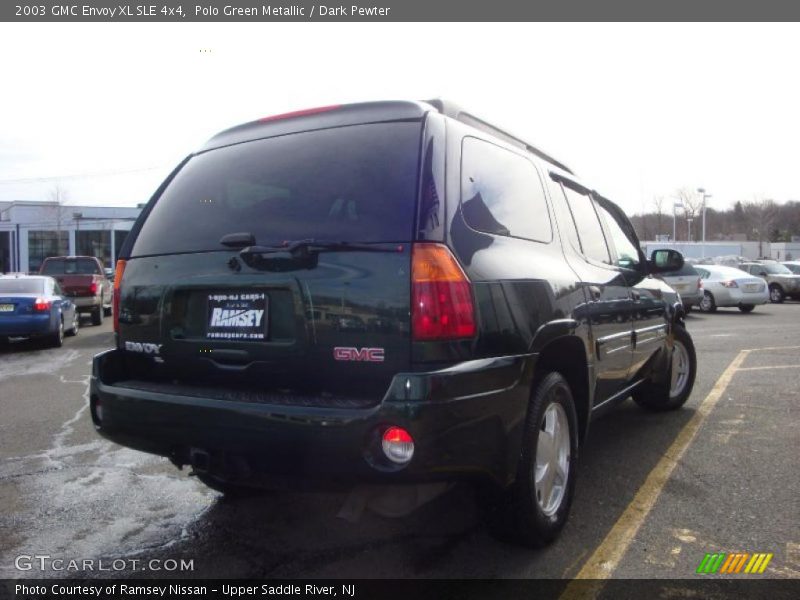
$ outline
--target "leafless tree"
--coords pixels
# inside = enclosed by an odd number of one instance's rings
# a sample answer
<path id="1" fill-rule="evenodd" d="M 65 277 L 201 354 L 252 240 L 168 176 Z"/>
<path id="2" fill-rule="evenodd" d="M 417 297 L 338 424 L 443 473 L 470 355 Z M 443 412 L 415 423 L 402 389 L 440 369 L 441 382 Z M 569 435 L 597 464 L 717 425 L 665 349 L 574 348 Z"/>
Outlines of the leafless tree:
<path id="1" fill-rule="evenodd" d="M 762 246 L 764 239 L 769 239 L 770 231 L 775 225 L 779 210 L 778 206 L 774 200 L 755 197 L 753 200 L 742 203 L 743 211 L 748 224 L 752 229 L 753 234 L 759 242 L 759 256 L 763 256 Z"/>
<path id="2" fill-rule="evenodd" d="M 687 187 L 679 188 L 675 193 L 676 197 L 680 200 L 684 207 L 684 212 L 687 219 L 693 219 L 696 227 L 696 216 L 701 212 L 703 200 L 702 195 L 692 189 Z"/>

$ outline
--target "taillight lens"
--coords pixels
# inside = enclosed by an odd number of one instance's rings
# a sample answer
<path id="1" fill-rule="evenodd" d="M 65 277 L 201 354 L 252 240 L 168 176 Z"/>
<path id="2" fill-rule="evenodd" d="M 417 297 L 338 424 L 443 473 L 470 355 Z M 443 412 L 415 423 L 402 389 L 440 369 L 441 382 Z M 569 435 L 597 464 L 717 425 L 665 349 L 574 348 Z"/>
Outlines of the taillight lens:
<path id="1" fill-rule="evenodd" d="M 414 452 L 414 442 L 409 432 L 402 428 L 394 426 L 387 429 L 382 436 L 382 448 L 385 455 L 389 460 L 397 464 L 404 464 L 409 462 L 413 456 Z"/>
<path id="2" fill-rule="evenodd" d="M 721 282 L 721 285 L 727 288 L 738 288 L 738 283 L 734 280 L 728 280 L 730 281 L 725 281 Z"/>
<path id="3" fill-rule="evenodd" d="M 475 313 L 470 282 L 448 248 L 439 244 L 422 243 L 413 245 L 412 256 L 412 335 L 414 340 L 433 340 L 454 339 L 474 337 L 476 333 Z"/>
<path id="4" fill-rule="evenodd" d="M 702 280 L 703 279 L 699 278 L 697 280 L 697 289 L 701 289 L 702 287 Z"/>
<path id="5" fill-rule="evenodd" d="M 51 302 L 43 298 L 35 298 L 33 306 L 33 312 L 49 312 L 51 308 Z"/>
<path id="6" fill-rule="evenodd" d="M 119 328 L 120 298 L 120 288 L 126 264 L 126 260 L 118 260 L 116 264 L 113 291 L 113 327 L 115 332 L 118 332 Z"/>
<path id="7" fill-rule="evenodd" d="M 98 290 L 98 286 L 97 282 L 92 282 L 89 287 L 90 292 L 92 295 L 96 295 Z"/>

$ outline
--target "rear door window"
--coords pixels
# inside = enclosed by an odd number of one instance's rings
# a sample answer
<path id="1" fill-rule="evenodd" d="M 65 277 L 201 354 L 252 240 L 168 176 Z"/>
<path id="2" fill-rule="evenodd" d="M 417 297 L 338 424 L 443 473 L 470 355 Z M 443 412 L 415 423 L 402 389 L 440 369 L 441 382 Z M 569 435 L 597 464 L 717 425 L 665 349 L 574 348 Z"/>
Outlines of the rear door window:
<path id="1" fill-rule="evenodd" d="M 534 164 L 527 158 L 495 145 L 476 138 L 466 137 L 463 142 L 462 152 L 461 206 L 464 218 L 469 226 L 476 230 L 492 234 L 518 237 L 541 242 L 549 242 L 552 238 L 552 229 L 542 181 Z"/>
<path id="2" fill-rule="evenodd" d="M 578 234 L 579 250 L 584 256 L 591 260 L 611 265 L 610 255 L 603 230 L 594 207 L 594 203 L 589 195 L 577 191 L 566 185 L 562 185 L 575 225 Z"/>
<path id="3" fill-rule="evenodd" d="M 361 125 L 292 134 L 238 144 L 206 152 L 194 157 L 183 167 L 158 200 L 144 224 L 132 250 L 133 256 L 218 250 L 224 248 L 218 241 L 227 233 L 251 232 L 259 245 L 273 245 L 288 240 L 314 239 L 320 241 L 386 242 L 411 240 L 416 207 L 419 147 L 421 136 L 421 123 L 415 121 Z"/>

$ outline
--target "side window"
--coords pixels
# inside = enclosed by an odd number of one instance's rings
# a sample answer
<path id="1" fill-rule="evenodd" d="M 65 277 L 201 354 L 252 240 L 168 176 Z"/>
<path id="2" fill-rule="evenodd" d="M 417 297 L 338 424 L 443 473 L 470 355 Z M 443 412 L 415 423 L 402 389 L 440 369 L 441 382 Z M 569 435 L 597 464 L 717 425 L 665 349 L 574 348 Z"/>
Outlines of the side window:
<path id="1" fill-rule="evenodd" d="M 464 139 L 462 148 L 461 199 L 462 212 L 468 225 L 476 230 L 499 235 L 508 235 L 548 243 L 552 238 L 552 229 L 542 182 L 535 165 L 524 157 L 485 141 L 469 137 Z"/>
<path id="2" fill-rule="evenodd" d="M 57 282 L 53 282 L 52 287 L 53 285 L 53 293 L 54 295 L 63 296 L 63 293 L 58 283 Z"/>
<path id="3" fill-rule="evenodd" d="M 696 268 L 697 271 L 701 278 L 702 279 L 707 279 L 710 275 L 710 273 L 704 269 L 698 268 Z"/>
<path id="4" fill-rule="evenodd" d="M 610 243 L 616 251 L 616 266 L 627 269 L 638 270 L 640 263 L 639 251 L 634 243 L 626 234 L 613 214 L 608 209 L 603 206 L 601 201 L 596 201 L 595 206 L 598 212 L 605 221 L 611 239 Z"/>
<path id="5" fill-rule="evenodd" d="M 611 260 L 605 237 L 592 200 L 589 196 L 578 192 L 562 184 L 578 234 L 580 245 L 578 249 L 589 259 L 611 265 Z"/>

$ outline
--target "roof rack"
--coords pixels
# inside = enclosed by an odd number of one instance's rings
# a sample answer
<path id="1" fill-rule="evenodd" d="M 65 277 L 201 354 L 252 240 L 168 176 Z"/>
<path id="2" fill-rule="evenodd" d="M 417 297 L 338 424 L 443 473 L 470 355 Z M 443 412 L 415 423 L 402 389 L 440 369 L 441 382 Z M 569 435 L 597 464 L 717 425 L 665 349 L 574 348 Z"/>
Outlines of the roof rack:
<path id="1" fill-rule="evenodd" d="M 479 118 L 464 110 L 454 103 L 440 99 L 425 100 L 425 102 L 433 107 L 440 113 L 453 119 L 500 138 L 507 142 L 530 152 L 542 159 L 569 173 L 574 175 L 574 172 L 564 164 L 538 148 L 511 134 Z"/>

